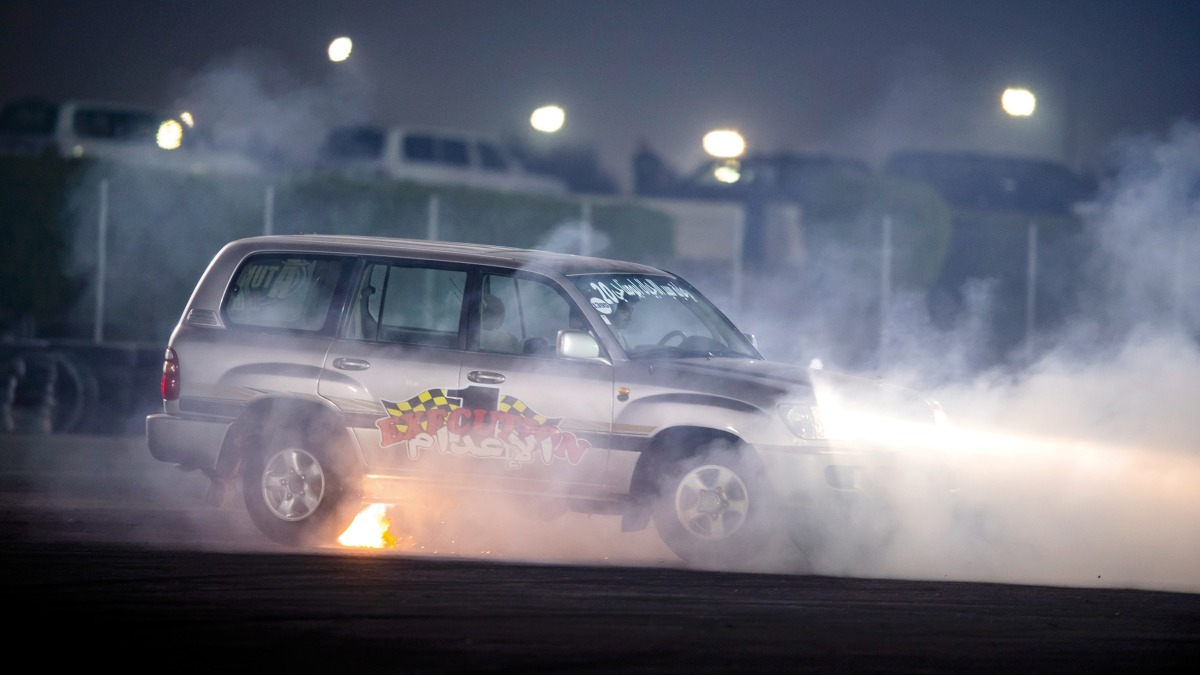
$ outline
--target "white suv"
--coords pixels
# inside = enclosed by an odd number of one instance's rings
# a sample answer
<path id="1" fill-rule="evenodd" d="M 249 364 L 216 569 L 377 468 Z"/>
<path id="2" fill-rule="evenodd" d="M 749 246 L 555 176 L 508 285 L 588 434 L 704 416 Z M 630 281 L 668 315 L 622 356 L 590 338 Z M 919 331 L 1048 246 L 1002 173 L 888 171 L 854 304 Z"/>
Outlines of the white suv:
<path id="1" fill-rule="evenodd" d="M 163 412 L 147 417 L 148 446 L 154 458 L 205 472 L 217 487 L 241 487 L 248 514 L 267 537 L 284 544 L 317 544 L 335 541 L 366 502 L 396 503 L 415 485 L 502 492 L 591 513 L 622 515 L 624 530 L 641 529 L 653 521 L 662 539 L 681 557 L 697 565 L 730 565 L 786 529 L 802 547 L 814 546 L 813 499 L 872 492 L 875 481 L 895 478 L 892 456 L 873 447 L 842 447 L 828 439 L 817 404 L 820 387 L 851 402 L 884 403 L 911 422 L 934 424 L 937 406 L 907 390 L 764 360 L 748 338 L 686 280 L 641 264 L 494 246 L 362 237 L 301 235 L 250 238 L 229 243 L 217 254 L 195 289 L 167 346 L 162 382 Z"/>
<path id="2" fill-rule="evenodd" d="M 320 153 L 319 169 L 344 175 L 377 177 L 392 180 L 407 180 L 429 184 L 462 186 L 502 191 L 513 191 L 540 194 L 562 194 L 566 192 L 565 184 L 557 179 L 528 172 L 498 141 L 489 137 L 462 131 L 433 128 L 411 128 L 359 125 L 334 129 L 327 137 Z"/>
<path id="3" fill-rule="evenodd" d="M 22 99 L 8 102 L 0 111 L 0 155 L 55 156 L 68 159 L 89 159 L 200 173 L 222 173 L 236 175 L 254 175 L 262 172 L 262 167 L 242 154 L 219 151 L 202 141 L 202 137 L 180 120 L 163 112 L 134 105 L 99 101 Z"/>

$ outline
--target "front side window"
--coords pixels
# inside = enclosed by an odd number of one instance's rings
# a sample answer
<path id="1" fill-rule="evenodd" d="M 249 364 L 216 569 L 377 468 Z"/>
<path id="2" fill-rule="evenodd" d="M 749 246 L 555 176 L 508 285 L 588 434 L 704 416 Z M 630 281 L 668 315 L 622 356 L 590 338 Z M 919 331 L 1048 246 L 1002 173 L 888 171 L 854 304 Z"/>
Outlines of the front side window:
<path id="1" fill-rule="evenodd" d="M 238 272 L 225 300 L 224 309 L 226 320 L 232 325 L 320 332 L 333 322 L 330 316 L 336 289 L 349 266 L 347 259 L 330 256 L 309 256 L 285 254 L 257 255 L 246 261 Z"/>
<path id="2" fill-rule="evenodd" d="M 554 355 L 558 331 L 564 329 L 582 329 L 586 324 L 572 304 L 556 287 L 545 281 L 529 277 L 500 274 L 484 274 L 482 281 L 482 296 L 479 304 L 480 322 L 479 348 L 483 351 L 513 354 L 538 355 Z"/>
<path id="3" fill-rule="evenodd" d="M 350 337 L 378 341 L 453 348 L 457 347 L 467 275 L 466 271 L 381 262 L 368 265 L 356 295 L 348 329 Z"/>

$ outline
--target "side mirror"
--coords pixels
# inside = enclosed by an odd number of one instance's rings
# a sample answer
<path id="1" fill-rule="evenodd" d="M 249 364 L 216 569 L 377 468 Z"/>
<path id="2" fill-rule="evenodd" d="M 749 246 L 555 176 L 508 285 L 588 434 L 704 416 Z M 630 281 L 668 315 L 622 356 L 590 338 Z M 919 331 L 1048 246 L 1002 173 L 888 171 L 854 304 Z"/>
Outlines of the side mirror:
<path id="1" fill-rule="evenodd" d="M 594 359 L 600 357 L 600 346 L 593 336 L 583 331 L 565 329 L 558 331 L 556 349 L 560 357 L 576 359 Z"/>

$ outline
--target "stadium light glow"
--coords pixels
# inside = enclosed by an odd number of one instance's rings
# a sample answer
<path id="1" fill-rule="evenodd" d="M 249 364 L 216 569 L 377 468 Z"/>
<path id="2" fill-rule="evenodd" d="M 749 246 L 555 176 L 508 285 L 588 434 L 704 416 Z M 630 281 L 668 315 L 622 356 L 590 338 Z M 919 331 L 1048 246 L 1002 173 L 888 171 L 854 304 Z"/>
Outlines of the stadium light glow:
<path id="1" fill-rule="evenodd" d="M 544 133 L 553 133 L 559 131 L 565 123 L 565 112 L 560 106 L 554 105 L 547 105 L 538 108 L 532 112 L 530 123 L 533 128 Z"/>
<path id="2" fill-rule="evenodd" d="M 336 38 L 329 44 L 328 51 L 329 59 L 333 62 L 342 62 L 347 60 L 352 52 L 353 44 L 351 39 L 345 36 Z"/>
<path id="3" fill-rule="evenodd" d="M 719 129 L 708 132 L 703 138 L 702 143 L 704 149 L 709 155 L 719 158 L 735 158 L 743 154 L 746 146 L 745 141 L 739 132 L 729 129 Z"/>
<path id="4" fill-rule="evenodd" d="M 1027 89 L 1021 88 L 1008 88 L 1003 93 L 1001 97 L 1002 107 L 1009 116 L 1024 117 L 1031 116 L 1036 108 L 1036 99 L 1033 93 Z"/>

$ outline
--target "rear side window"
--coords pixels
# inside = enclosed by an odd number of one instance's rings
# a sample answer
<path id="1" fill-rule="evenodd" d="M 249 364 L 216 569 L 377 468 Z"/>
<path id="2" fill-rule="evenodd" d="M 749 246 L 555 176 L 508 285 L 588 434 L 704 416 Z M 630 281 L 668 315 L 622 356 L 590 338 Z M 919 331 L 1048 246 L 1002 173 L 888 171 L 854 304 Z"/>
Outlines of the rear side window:
<path id="1" fill-rule="evenodd" d="M 431 136 L 425 135 L 408 135 L 404 137 L 403 146 L 404 158 L 411 161 L 430 162 L 434 161 L 434 140 Z"/>
<path id="2" fill-rule="evenodd" d="M 461 168 L 470 166 L 470 157 L 468 144 L 463 139 L 438 137 L 426 134 L 409 134 L 404 137 L 403 144 L 403 152 L 405 160 L 417 162 L 436 163 Z"/>
<path id="3" fill-rule="evenodd" d="M 392 264 L 380 262 L 368 265 L 358 290 L 347 330 L 347 337 L 388 342 L 454 348 L 458 346 L 464 294 L 467 277 L 467 271 L 406 264 Z"/>
<path id="4" fill-rule="evenodd" d="M 351 264 L 349 260 L 341 257 L 271 254 L 251 257 L 240 268 L 225 300 L 224 311 L 227 322 L 231 325 L 319 332 L 324 331 L 336 321 L 331 314 L 337 289 Z"/>
<path id="5" fill-rule="evenodd" d="M 443 162 L 450 165 L 460 167 L 466 167 L 470 164 L 467 142 L 455 139 L 443 139 L 441 142 L 441 158 Z"/>

